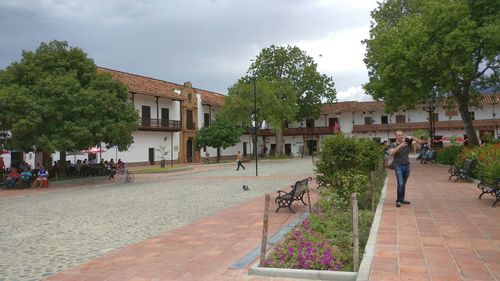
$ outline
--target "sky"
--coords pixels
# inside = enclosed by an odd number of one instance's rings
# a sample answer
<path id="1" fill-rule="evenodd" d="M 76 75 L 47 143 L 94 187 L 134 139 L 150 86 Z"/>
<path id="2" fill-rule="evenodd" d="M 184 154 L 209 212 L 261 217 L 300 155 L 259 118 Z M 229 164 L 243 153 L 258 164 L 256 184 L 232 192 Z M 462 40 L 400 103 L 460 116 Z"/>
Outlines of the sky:
<path id="1" fill-rule="evenodd" d="M 366 101 L 372 99 L 362 90 L 362 85 L 368 81 L 367 69 L 363 61 L 366 47 L 360 42 L 369 37 L 370 12 L 377 7 L 376 0 L 148 0 L 0 0 L 0 70 L 21 59 L 23 50 L 34 51 L 41 43 L 54 40 L 67 41 L 70 46 L 82 48 L 98 66 L 150 77 L 180 84 L 189 81 L 197 88 L 226 94 L 229 87 L 245 74 L 253 59 L 264 49 L 272 45 L 285 46 L 298 46 L 318 63 L 318 71 L 333 78 L 339 101 L 357 100 Z"/>

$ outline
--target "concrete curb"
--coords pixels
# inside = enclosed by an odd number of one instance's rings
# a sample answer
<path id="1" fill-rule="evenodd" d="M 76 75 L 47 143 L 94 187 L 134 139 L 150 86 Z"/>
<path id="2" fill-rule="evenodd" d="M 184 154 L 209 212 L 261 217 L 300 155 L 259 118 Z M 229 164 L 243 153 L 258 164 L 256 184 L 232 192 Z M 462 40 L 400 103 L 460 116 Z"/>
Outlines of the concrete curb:
<path id="1" fill-rule="evenodd" d="M 376 210 L 370 231 L 369 237 L 367 242 L 362 260 L 357 274 L 356 281 L 368 281 L 371 269 L 376 243 L 378 231 L 382 214 L 385 197 L 387 190 L 389 176 L 388 178 L 388 174 L 385 179 L 384 184 L 378 204 Z"/>
<path id="2" fill-rule="evenodd" d="M 350 281 L 356 280 L 356 272 L 343 272 L 329 271 L 315 270 L 293 269 L 267 268 L 258 267 L 254 267 L 249 269 L 249 275 L 257 275 L 271 277 L 289 278 L 300 279 L 323 280 Z"/>
<path id="3" fill-rule="evenodd" d="M 369 238 L 365 247 L 365 250 L 361 264 L 358 272 L 323 271 L 319 270 L 287 269 L 258 267 L 258 263 L 248 270 L 248 274 L 261 276 L 302 279 L 321 280 L 350 281 L 368 281 L 372 262 L 375 251 L 376 240 L 382 214 L 383 205 L 388 184 L 388 176 L 386 176 L 381 194 L 374 217 L 370 232 Z"/>

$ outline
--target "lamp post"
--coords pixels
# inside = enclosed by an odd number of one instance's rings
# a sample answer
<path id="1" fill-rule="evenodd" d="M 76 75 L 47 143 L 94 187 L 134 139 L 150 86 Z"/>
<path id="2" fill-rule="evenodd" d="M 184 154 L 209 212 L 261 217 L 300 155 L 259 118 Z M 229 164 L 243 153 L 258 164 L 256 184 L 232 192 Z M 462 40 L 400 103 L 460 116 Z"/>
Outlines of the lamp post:
<path id="1" fill-rule="evenodd" d="M 429 130 L 431 141 L 431 145 L 430 143 L 431 148 L 434 148 L 435 144 L 434 143 L 435 123 L 434 118 L 434 112 L 436 108 L 435 105 L 435 98 L 433 94 L 433 97 L 426 103 L 424 103 L 423 108 L 423 110 L 427 112 L 429 115 L 428 120 L 429 118 Z"/>
<path id="2" fill-rule="evenodd" d="M 255 139 L 254 143 L 255 163 L 255 173 L 257 177 L 258 175 L 258 153 L 257 149 L 258 145 L 258 135 L 257 118 L 256 91 L 256 78 L 254 75 L 253 81 L 253 85 L 254 103 L 254 127 Z"/>

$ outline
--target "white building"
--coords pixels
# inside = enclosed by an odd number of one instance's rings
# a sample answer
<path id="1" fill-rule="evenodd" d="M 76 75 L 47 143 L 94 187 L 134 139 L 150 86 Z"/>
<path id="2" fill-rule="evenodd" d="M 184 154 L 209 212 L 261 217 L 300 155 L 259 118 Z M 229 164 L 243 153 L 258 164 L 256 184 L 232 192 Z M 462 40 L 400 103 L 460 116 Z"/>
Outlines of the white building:
<path id="1" fill-rule="evenodd" d="M 191 83 L 187 82 L 182 85 L 139 75 L 108 69 L 100 67 L 98 71 L 110 74 L 128 87 L 129 99 L 139 114 L 138 130 L 133 133 L 134 142 L 127 151 L 120 152 L 114 147 L 95 153 L 77 153 L 66 158 L 72 162 L 78 159 L 121 159 L 127 163 L 145 164 L 158 162 L 161 158 L 157 150 L 160 146 L 165 146 L 167 153 L 166 157 L 167 163 L 193 163 L 201 162 L 200 154 L 204 155 L 206 150 L 212 158 L 218 156 L 232 158 L 239 150 L 245 155 L 251 155 L 253 151 L 252 135 L 246 134 L 241 136 L 240 143 L 227 149 L 203 148 L 202 152 L 194 150 L 193 139 L 199 129 L 204 126 L 210 126 L 215 117 L 215 113 L 223 106 L 225 95 L 192 87 Z M 349 101 L 323 105 L 321 116 L 315 120 L 307 120 L 290 124 L 284 131 L 283 141 L 285 152 L 290 155 L 307 155 L 320 147 L 322 139 L 339 131 L 347 134 L 370 139 L 380 142 L 392 139 L 396 130 L 402 130 L 409 135 L 416 130 L 430 130 L 429 113 L 423 105 L 416 105 L 414 109 L 400 111 L 390 114 L 384 113 L 384 103 L 380 101 L 363 102 Z M 500 138 L 500 123 L 496 115 L 500 110 L 500 94 L 484 94 L 478 106 L 470 108 L 473 121 L 478 136 L 488 133 L 496 138 Z M 436 139 L 447 138 L 454 136 L 465 138 L 464 125 L 456 108 L 447 108 L 444 103 L 437 102 L 434 113 Z M 259 154 L 270 154 L 275 150 L 276 140 L 272 129 L 260 129 L 257 149 Z M 41 152 L 35 155 L 21 152 L 13 152 L 10 158 L 36 163 L 40 163 L 42 158 Z M 49 159 L 58 160 L 60 155 L 56 154 L 43 156 L 45 164 Z"/>

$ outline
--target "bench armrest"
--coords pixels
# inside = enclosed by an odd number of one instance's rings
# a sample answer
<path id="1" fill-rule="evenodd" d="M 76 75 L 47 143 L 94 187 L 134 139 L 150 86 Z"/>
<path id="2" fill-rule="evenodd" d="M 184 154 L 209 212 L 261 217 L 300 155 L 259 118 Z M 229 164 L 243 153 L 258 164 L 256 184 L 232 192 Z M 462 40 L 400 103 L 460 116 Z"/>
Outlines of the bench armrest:
<path id="1" fill-rule="evenodd" d="M 280 190 L 277 191 L 279 197 L 280 196 L 282 195 L 280 194 L 288 194 L 291 192 L 287 192 Z"/>

